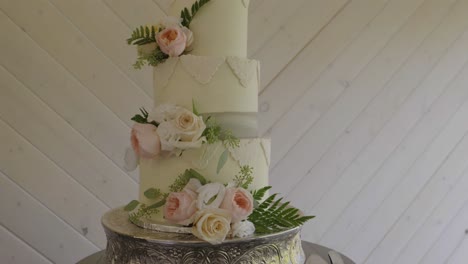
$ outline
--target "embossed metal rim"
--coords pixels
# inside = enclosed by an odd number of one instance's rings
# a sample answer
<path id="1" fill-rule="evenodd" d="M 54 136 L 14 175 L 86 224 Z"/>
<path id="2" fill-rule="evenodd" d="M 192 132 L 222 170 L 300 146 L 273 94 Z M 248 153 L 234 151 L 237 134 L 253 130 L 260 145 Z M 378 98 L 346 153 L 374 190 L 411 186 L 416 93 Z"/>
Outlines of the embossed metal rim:
<path id="1" fill-rule="evenodd" d="M 101 220 L 103 226 L 113 232 L 122 235 L 153 242 L 167 245 L 180 244 L 203 245 L 210 245 L 208 242 L 201 240 L 190 234 L 165 232 L 145 229 L 132 223 L 128 218 L 128 213 L 122 207 L 113 209 L 104 214 Z M 272 234 L 259 235 L 255 234 L 252 236 L 244 238 L 227 238 L 222 244 L 241 243 L 263 240 L 266 241 L 273 239 L 282 239 L 288 236 L 297 234 L 300 230 L 302 226 L 293 228 Z M 157 236 L 164 233 L 167 237 L 174 233 L 174 236 L 183 236 L 186 240 L 179 238 L 176 239 L 172 238 L 162 238 Z M 114 219 L 118 219 L 117 223 Z M 152 234 L 149 237 L 148 234 Z"/>

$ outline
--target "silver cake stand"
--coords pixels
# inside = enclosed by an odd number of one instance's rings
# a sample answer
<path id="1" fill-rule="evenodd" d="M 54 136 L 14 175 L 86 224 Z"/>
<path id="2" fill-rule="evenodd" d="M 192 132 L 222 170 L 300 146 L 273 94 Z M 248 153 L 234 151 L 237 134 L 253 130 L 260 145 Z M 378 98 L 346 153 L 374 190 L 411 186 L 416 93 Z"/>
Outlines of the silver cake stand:
<path id="1" fill-rule="evenodd" d="M 183 234 L 160 232 L 141 228 L 128 221 L 128 213 L 121 208 L 110 210 L 102 218 L 102 223 L 108 238 L 107 249 L 96 253 L 77 263 L 81 264 L 128 263 L 167 263 L 174 264 L 197 263 L 263 263 L 268 264 L 272 263 L 285 264 L 295 263 L 318 264 L 355 264 L 349 258 L 324 247 L 300 240 L 299 228 L 293 229 L 270 235 L 257 236 L 241 239 L 228 239 L 220 245 L 212 245 L 200 240 L 189 234 Z M 336 261 L 332 262 L 329 256 L 330 251 L 332 256 Z"/>

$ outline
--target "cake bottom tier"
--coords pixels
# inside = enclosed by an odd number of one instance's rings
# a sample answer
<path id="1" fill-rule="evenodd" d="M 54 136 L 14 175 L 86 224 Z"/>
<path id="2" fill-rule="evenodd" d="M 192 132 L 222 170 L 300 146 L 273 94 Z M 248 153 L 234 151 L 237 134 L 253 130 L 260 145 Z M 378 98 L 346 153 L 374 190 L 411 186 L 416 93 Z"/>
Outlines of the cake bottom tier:
<path id="1" fill-rule="evenodd" d="M 151 188 L 159 190 L 162 193 L 170 193 L 170 187 L 185 170 L 192 169 L 204 176 L 208 181 L 226 184 L 234 180 L 236 176 L 240 171 L 241 166 L 248 166 L 252 168 L 253 182 L 249 185 L 249 190 L 255 190 L 268 186 L 268 174 L 270 159 L 270 140 L 263 138 L 253 138 L 249 139 L 240 139 L 239 147 L 227 147 L 221 143 L 205 144 L 199 149 L 191 149 L 187 150 L 180 156 L 162 157 L 157 159 L 145 160 L 140 160 L 140 182 L 139 201 L 144 204 L 149 206 L 158 202 L 158 199 L 149 199 L 144 193 Z M 169 224 L 163 217 L 163 210 L 158 210 L 151 215 L 150 220 L 153 222 L 163 224 Z"/>
<path id="2" fill-rule="evenodd" d="M 293 264 L 303 264 L 305 260 L 304 252 L 301 245 L 300 228 L 296 228 L 274 234 L 244 238 L 228 239 L 219 245 L 212 245 L 198 239 L 192 235 L 160 232 L 137 227 L 128 220 L 128 213 L 119 208 L 110 211 L 103 216 L 102 221 L 108 240 L 106 252 L 106 263 L 135 263 L 144 264 L 148 263 L 173 264 L 213 263 L 222 264 L 244 263 Z"/>

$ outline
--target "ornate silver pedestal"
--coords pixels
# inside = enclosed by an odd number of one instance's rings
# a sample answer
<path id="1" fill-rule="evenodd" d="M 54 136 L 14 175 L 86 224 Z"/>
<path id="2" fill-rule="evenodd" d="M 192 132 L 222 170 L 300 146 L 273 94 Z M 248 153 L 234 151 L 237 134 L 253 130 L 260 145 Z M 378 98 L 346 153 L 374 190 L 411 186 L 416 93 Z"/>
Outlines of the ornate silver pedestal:
<path id="1" fill-rule="evenodd" d="M 102 221 L 108 240 L 106 252 L 106 263 L 134 263 L 143 264 L 148 263 L 173 264 L 214 263 L 218 264 L 247 263 L 260 263 L 271 264 L 275 263 L 288 264 L 302 264 L 305 260 L 299 233 L 300 228 L 296 228 L 272 235 L 255 236 L 242 239 L 228 239 L 220 245 L 212 245 L 197 238 L 190 234 L 181 234 L 160 232 L 141 228 L 131 223 L 128 219 L 128 213 L 119 207 L 103 215 Z"/>

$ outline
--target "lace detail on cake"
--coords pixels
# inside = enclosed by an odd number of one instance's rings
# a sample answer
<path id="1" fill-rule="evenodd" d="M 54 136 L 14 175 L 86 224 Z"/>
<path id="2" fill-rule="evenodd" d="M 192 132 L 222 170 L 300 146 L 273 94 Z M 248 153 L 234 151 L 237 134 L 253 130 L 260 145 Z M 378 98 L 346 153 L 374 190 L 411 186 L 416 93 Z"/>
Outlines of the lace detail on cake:
<path id="1" fill-rule="evenodd" d="M 185 70 L 195 79 L 202 84 L 208 84 L 217 71 L 220 65 L 225 62 L 225 58 L 221 57 L 211 57 L 188 55 L 180 57 L 180 59 Z"/>
<path id="2" fill-rule="evenodd" d="M 206 168 L 214 157 L 218 150 L 220 146 L 220 144 L 204 144 L 202 147 L 203 149 L 199 159 L 197 160 L 192 161 L 192 165 L 193 165 L 195 169 L 199 169 L 201 170 Z"/>
<path id="3" fill-rule="evenodd" d="M 226 60 L 229 65 L 234 73 L 237 77 L 242 85 L 242 86 L 247 87 L 249 83 L 256 73 L 257 72 L 257 68 L 258 62 L 254 60 L 249 60 L 237 57 L 228 57 Z"/>
<path id="4" fill-rule="evenodd" d="M 259 158 L 257 157 L 262 154 L 266 158 L 262 147 L 260 147 L 262 141 L 258 139 L 252 139 L 248 140 L 241 140 L 239 147 L 227 147 L 230 153 L 232 158 L 238 162 L 240 166 L 252 166 L 252 161 Z"/>
<path id="5" fill-rule="evenodd" d="M 169 13 L 171 8 L 175 1 L 176 0 L 156 0 L 157 3 L 160 8 L 167 14 Z"/>
<path id="6" fill-rule="evenodd" d="M 243 4 L 245 8 L 248 8 L 250 1 L 251 0 L 242 0 L 242 4 Z"/>
<path id="7" fill-rule="evenodd" d="M 169 57 L 165 62 L 160 64 L 156 67 L 154 69 L 154 83 L 163 88 L 166 87 L 170 79 L 174 72 L 179 59 L 178 57 Z"/>

